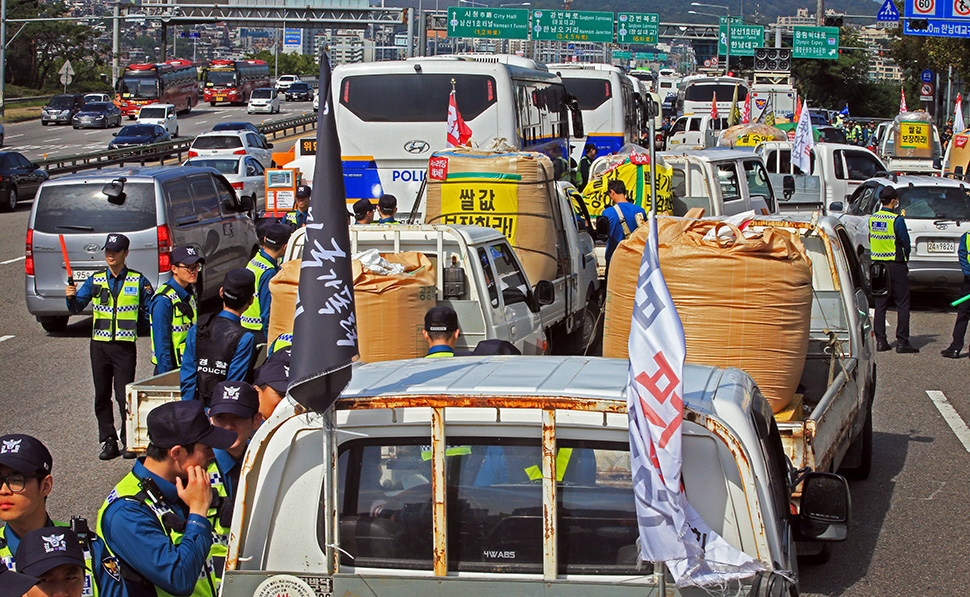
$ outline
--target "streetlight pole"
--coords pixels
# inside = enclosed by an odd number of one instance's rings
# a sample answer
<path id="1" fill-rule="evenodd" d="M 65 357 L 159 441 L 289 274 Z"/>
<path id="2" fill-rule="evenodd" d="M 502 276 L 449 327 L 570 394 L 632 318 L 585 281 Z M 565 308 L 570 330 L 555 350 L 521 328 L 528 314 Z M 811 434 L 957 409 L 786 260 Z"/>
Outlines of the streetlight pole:
<path id="1" fill-rule="evenodd" d="M 7 6 L 6 0 L 0 0 L 0 116 L 4 116 L 5 104 L 5 75 L 6 53 L 6 28 Z"/>
<path id="2" fill-rule="evenodd" d="M 720 9 L 725 10 L 726 20 L 726 34 L 725 71 L 725 76 L 729 75 L 730 69 L 731 26 L 732 22 L 729 6 L 709 4 L 697 2 L 692 2 L 691 6 Z M 714 17 L 719 19 L 721 18 L 717 15 L 690 10 L 688 14 L 695 14 Z M 718 35 L 718 44 L 721 38 Z"/>

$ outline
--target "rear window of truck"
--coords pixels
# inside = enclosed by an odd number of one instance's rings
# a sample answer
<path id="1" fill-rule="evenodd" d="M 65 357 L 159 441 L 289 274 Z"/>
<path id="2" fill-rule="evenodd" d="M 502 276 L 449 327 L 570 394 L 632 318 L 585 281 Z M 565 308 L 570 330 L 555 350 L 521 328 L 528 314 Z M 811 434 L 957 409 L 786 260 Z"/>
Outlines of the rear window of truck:
<path id="1" fill-rule="evenodd" d="M 48 185 L 41 188 L 37 201 L 34 229 L 40 232 L 59 234 L 71 231 L 90 233 L 130 232 L 147 229 L 156 226 L 156 204 L 155 187 L 153 183 L 126 183 L 124 187 L 125 199 L 121 205 L 110 203 L 103 192 L 104 182 L 84 182 L 74 184 Z"/>

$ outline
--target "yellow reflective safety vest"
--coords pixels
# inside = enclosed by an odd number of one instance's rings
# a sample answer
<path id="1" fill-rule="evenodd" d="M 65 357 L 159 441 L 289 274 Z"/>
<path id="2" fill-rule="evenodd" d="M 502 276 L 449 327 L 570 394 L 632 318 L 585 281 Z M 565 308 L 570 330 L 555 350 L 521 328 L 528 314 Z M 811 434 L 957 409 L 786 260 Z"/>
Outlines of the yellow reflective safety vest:
<path id="1" fill-rule="evenodd" d="M 241 323 L 243 327 L 252 330 L 261 331 L 263 328 L 263 322 L 261 319 L 261 310 L 259 294 L 260 280 L 268 271 L 277 269 L 277 265 L 269 260 L 261 252 L 251 259 L 246 268 L 253 272 L 255 276 L 255 282 L 253 302 L 245 312 L 241 315 Z"/>
<path id="2" fill-rule="evenodd" d="M 140 286 L 141 274 L 133 270 L 128 270 L 117 298 L 113 296 L 108 281 L 108 270 L 94 274 L 92 282 L 96 290 L 93 296 L 93 320 L 92 339 L 98 341 L 127 341 L 134 342 L 137 338 L 137 327 L 140 304 Z"/>
<path id="3" fill-rule="evenodd" d="M 213 543 L 210 552 L 215 569 L 214 574 L 217 586 L 221 583 L 227 555 L 232 512 L 232 504 L 228 503 L 228 492 L 225 484 L 229 481 L 223 478 L 216 462 L 212 462 L 207 469 L 211 487 L 215 490 L 220 499 L 214 499 L 206 516 L 212 525 Z"/>
<path id="4" fill-rule="evenodd" d="M 81 593 L 82 597 L 98 597 L 99 593 L 98 587 L 92 571 L 96 569 L 92 564 L 92 555 L 90 550 L 87 545 L 82 545 L 85 562 L 85 579 L 83 588 Z M 8 543 L 7 534 L 9 531 L 9 527 L 5 526 L 0 530 L 0 560 L 10 571 L 17 571 L 15 559 L 9 548 Z M 53 521 L 53 526 L 70 528 L 70 524 L 68 523 Z"/>
<path id="5" fill-rule="evenodd" d="M 105 512 L 110 505 L 120 499 L 130 500 L 145 506 L 153 512 L 162 528 L 169 538 L 173 545 L 179 545 L 185 532 L 172 528 L 165 520 L 165 515 L 174 512 L 171 506 L 162 499 L 156 502 L 141 486 L 140 479 L 130 471 L 118 484 L 108 496 L 98 512 L 96 531 L 98 535 L 103 537 L 102 525 Z M 214 554 L 217 535 L 213 530 L 213 543 L 206 560 L 199 572 L 191 597 L 215 597 L 218 593 L 218 581 L 215 575 Z M 127 581 L 131 574 L 141 576 L 132 567 L 131 563 L 125 562 L 123 566 L 123 573 Z M 155 590 L 158 597 L 176 597 L 156 586 Z M 115 557 L 110 545 L 105 545 L 111 555 Z M 143 579 L 143 583 L 150 584 L 147 579 Z"/>
<path id="6" fill-rule="evenodd" d="M 871 257 L 872 261 L 895 261 L 897 257 L 897 252 L 895 228 L 895 220 L 898 215 L 886 209 L 881 209 L 869 218 L 869 240 Z"/>
<path id="7" fill-rule="evenodd" d="M 271 355 L 276 352 L 291 346 L 293 341 L 293 333 L 286 333 L 284 334 L 280 334 L 270 345 L 267 352 L 267 356 Z"/>
<path id="8" fill-rule="evenodd" d="M 156 294 L 154 300 L 169 300 L 172 304 L 171 338 L 174 349 L 176 368 L 181 365 L 182 359 L 189 330 L 196 321 L 198 310 L 195 297 L 190 295 L 187 302 L 179 297 L 176 290 L 170 285 L 166 284 Z M 151 329 L 151 337 L 152 355 L 151 360 L 152 364 L 158 364 L 155 352 L 155 344 L 154 329 Z"/>

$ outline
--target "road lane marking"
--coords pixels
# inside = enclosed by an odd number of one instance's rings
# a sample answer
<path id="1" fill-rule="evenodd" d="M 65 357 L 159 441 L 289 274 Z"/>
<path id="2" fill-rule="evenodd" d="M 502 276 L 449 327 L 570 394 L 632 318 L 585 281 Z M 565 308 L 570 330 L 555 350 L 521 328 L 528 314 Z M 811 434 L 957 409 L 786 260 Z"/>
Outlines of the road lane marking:
<path id="1" fill-rule="evenodd" d="M 940 391 L 932 390 L 925 390 L 927 394 L 968 453 L 970 453 L 970 429 L 964 421 L 948 401 L 944 393 Z"/>
<path id="2" fill-rule="evenodd" d="M 24 136 L 24 134 L 14 134 L 12 135 L 7 135 L 6 138 L 9 139 L 20 137 Z"/>
<path id="3" fill-rule="evenodd" d="M 101 132 L 103 131 L 98 131 L 97 130 L 93 131 L 83 133 L 86 135 L 99 134 L 103 133 Z"/>
<path id="4" fill-rule="evenodd" d="M 25 259 L 25 256 L 21 256 L 16 258 L 7 260 L 2 262 L 0 262 L 0 265 L 5 265 L 14 263 Z"/>
<path id="5" fill-rule="evenodd" d="M 0 342 L 2 342 L 11 339 L 15 337 L 14 335 L 3 335 L 5 336 L 0 336 Z"/>

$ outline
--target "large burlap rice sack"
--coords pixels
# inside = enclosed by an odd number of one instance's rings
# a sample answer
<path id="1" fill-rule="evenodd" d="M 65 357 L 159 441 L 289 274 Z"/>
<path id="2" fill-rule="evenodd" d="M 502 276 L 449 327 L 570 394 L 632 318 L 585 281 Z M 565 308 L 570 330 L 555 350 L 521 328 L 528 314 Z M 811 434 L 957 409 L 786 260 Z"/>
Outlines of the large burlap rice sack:
<path id="1" fill-rule="evenodd" d="M 436 305 L 436 280 L 431 261 L 425 254 L 414 252 L 381 255 L 388 261 L 405 265 L 405 273 L 388 275 L 376 274 L 362 268 L 359 261 L 353 260 L 355 314 L 361 359 L 369 362 L 421 357 L 427 352 L 427 344 L 422 335 L 425 312 Z M 299 282 L 300 260 L 285 262 L 280 272 L 269 282 L 272 298 L 269 337 L 270 343 L 282 333 L 292 333 L 297 290 Z"/>
<path id="2" fill-rule="evenodd" d="M 530 282 L 556 279 L 558 269 L 558 224 L 562 221 L 557 212 L 553 164 L 548 157 L 540 153 L 499 150 L 490 151 L 457 148 L 434 154 L 429 161 L 425 222 L 432 224 L 468 224 L 496 228 L 508 238 L 520 261 Z"/>
<path id="3" fill-rule="evenodd" d="M 768 229 L 746 239 L 732 225 L 735 235 L 731 240 L 704 240 L 707 231 L 727 225 L 717 222 L 658 218 L 658 237 L 661 268 L 684 327 L 688 363 L 741 368 L 752 376 L 776 413 L 783 410 L 791 401 L 800 380 L 807 351 L 810 326 L 812 293 L 811 264 L 798 237 L 784 230 Z M 609 357 L 626 358 L 638 272 L 650 228 L 642 225 L 630 238 L 620 243 L 610 262 L 606 304 L 603 355 Z"/>

